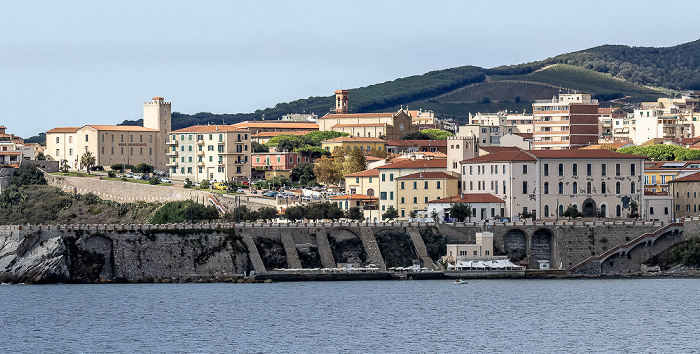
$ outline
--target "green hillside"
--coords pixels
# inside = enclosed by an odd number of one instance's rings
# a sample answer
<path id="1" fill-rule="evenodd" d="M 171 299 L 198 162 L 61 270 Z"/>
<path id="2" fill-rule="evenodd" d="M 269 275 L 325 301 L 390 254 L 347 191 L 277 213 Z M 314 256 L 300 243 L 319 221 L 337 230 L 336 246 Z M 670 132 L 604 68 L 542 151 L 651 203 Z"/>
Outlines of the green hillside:
<path id="1" fill-rule="evenodd" d="M 651 101 L 661 97 L 676 94 L 678 90 L 700 88 L 700 40 L 667 48 L 635 47 L 616 45 L 606 45 L 566 54 L 535 62 L 487 69 L 471 66 L 467 66 L 435 71 L 359 88 L 350 89 L 350 111 L 355 112 L 394 111 L 401 106 L 433 110 L 438 117 L 463 119 L 471 112 L 494 112 L 501 109 L 520 111 L 531 108 L 531 102 L 537 99 L 548 98 L 563 89 L 589 93 L 600 100 L 602 106 L 608 105 L 605 101 L 622 98 L 628 102 Z M 333 107 L 333 96 L 314 97 L 278 104 L 272 107 L 249 113 L 227 114 L 217 114 L 202 112 L 195 114 L 173 113 L 173 129 L 210 122 L 230 124 L 241 121 L 261 119 L 264 115 L 267 120 L 278 119 L 289 113 L 314 112 L 321 116 Z M 126 121 L 121 124 L 136 125 L 141 121 Z"/>

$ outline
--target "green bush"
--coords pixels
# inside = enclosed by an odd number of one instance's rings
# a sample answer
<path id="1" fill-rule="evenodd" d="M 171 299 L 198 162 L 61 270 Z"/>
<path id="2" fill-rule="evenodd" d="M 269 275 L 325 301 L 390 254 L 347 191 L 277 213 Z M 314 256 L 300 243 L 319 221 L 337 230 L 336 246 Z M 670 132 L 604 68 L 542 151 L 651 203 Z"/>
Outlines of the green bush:
<path id="1" fill-rule="evenodd" d="M 160 183 L 161 182 L 157 179 L 159 178 L 154 177 L 149 179 L 149 184 L 152 185 L 156 185 Z"/>
<path id="2" fill-rule="evenodd" d="M 210 184 L 209 180 L 205 180 L 207 179 L 200 181 L 200 189 L 208 189 L 210 188 Z"/>
<path id="3" fill-rule="evenodd" d="M 115 178 L 116 176 L 116 175 L 115 171 L 111 170 L 107 172 L 109 178 Z"/>

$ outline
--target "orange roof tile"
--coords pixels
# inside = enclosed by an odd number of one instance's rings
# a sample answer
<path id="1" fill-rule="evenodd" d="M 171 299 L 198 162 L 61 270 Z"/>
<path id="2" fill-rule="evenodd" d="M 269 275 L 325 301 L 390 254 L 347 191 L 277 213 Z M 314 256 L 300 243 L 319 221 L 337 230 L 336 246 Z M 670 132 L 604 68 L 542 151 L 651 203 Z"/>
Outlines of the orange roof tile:
<path id="1" fill-rule="evenodd" d="M 384 123 L 369 123 L 367 124 L 337 124 L 330 127 L 333 128 L 352 127 L 367 126 L 385 126 L 388 124 Z"/>
<path id="2" fill-rule="evenodd" d="M 388 169 L 411 168 L 447 168 L 447 159 L 429 159 L 431 160 L 424 159 L 420 159 L 412 160 L 408 159 L 408 160 L 401 161 L 377 167 L 377 169 Z"/>
<path id="3" fill-rule="evenodd" d="M 280 135 L 295 135 L 300 136 L 305 135 L 309 133 L 308 131 L 281 131 L 279 132 L 259 132 L 253 135 L 253 137 L 274 137 Z"/>
<path id="4" fill-rule="evenodd" d="M 462 163 L 481 162 L 500 162 L 523 161 L 536 161 L 536 159 L 527 153 L 520 150 L 514 151 L 500 151 L 481 156 L 476 157 L 469 159 L 461 161 Z"/>
<path id="5" fill-rule="evenodd" d="M 439 199 L 430 201 L 427 203 L 505 203 L 505 201 L 489 193 L 472 193 L 468 194 L 463 194 Z"/>
<path id="6" fill-rule="evenodd" d="M 374 137 L 357 137 L 345 136 L 343 137 L 339 137 L 322 141 L 321 143 L 342 142 L 365 142 L 382 143 L 386 142 L 384 140 Z"/>
<path id="7" fill-rule="evenodd" d="M 196 125 L 169 132 L 172 133 L 192 133 L 211 132 L 209 133 L 224 132 L 234 131 L 243 132 L 249 132 L 251 131 L 228 125 Z"/>
<path id="8" fill-rule="evenodd" d="M 669 181 L 669 183 L 686 182 L 700 182 L 700 172 L 697 172 L 692 174 Z"/>
<path id="9" fill-rule="evenodd" d="M 391 117 L 395 114 L 393 113 L 357 113 L 337 114 L 331 113 L 319 118 L 322 119 L 347 118 L 358 118 Z"/>
<path id="10" fill-rule="evenodd" d="M 648 157 L 637 155 L 625 154 L 603 149 L 595 150 L 585 150 L 579 149 L 577 150 L 528 150 L 529 153 L 539 158 L 550 158 L 573 159 L 645 159 Z"/>
<path id="11" fill-rule="evenodd" d="M 54 128 L 46 132 L 47 133 L 74 133 L 79 129 L 82 127 L 56 127 L 58 128 Z"/>
<path id="12" fill-rule="evenodd" d="M 78 129 L 83 129 L 89 127 L 93 128 L 97 130 L 108 131 L 132 131 L 153 132 L 158 132 L 158 130 L 144 127 L 140 126 L 114 125 L 86 125 Z"/>
<path id="13" fill-rule="evenodd" d="M 443 172 L 418 172 L 399 177 L 396 179 L 458 179 L 458 178 L 450 174 Z"/>
<path id="14" fill-rule="evenodd" d="M 347 194 L 349 195 L 336 196 L 329 199 L 332 200 L 359 200 L 370 201 L 374 201 L 380 199 L 377 197 L 364 195 L 362 194 Z"/>
<path id="15" fill-rule="evenodd" d="M 376 177 L 379 175 L 379 171 L 375 168 L 375 169 L 366 170 L 353 173 L 345 175 L 345 177 Z"/>
<path id="16" fill-rule="evenodd" d="M 236 123 L 231 125 L 240 128 L 270 128 L 291 129 L 295 129 L 318 130 L 320 126 L 316 123 L 308 122 L 296 122 L 274 121 L 243 121 L 245 122 Z"/>

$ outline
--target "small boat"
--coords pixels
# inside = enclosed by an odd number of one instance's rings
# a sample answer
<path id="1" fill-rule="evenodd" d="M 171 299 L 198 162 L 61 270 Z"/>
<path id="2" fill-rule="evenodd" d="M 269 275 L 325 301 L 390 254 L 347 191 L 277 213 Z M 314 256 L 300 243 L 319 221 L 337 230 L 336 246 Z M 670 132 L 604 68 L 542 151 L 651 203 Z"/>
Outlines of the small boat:
<path id="1" fill-rule="evenodd" d="M 462 279 L 461 277 L 459 280 L 458 278 L 455 282 L 455 284 L 466 284 L 467 282 L 467 281 Z"/>

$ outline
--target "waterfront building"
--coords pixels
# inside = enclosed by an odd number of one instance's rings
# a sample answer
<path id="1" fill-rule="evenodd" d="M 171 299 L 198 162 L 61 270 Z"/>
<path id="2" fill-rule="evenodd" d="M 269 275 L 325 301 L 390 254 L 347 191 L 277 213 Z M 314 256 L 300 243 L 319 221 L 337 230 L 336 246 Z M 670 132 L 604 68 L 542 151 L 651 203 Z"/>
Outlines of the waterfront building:
<path id="1" fill-rule="evenodd" d="M 416 212 L 419 217 L 426 218 L 430 216 L 428 212 L 428 202 L 432 200 L 441 199 L 450 196 L 458 194 L 459 177 L 453 175 L 446 172 L 415 172 L 410 174 L 396 177 L 397 185 L 396 191 L 397 197 L 397 209 L 400 218 L 408 218 L 412 212 Z"/>
<path id="2" fill-rule="evenodd" d="M 674 218 L 697 217 L 700 213 L 700 172 L 692 174 L 669 181 L 669 192 L 673 198 L 674 208 Z"/>
<path id="3" fill-rule="evenodd" d="M 273 147 L 269 152 L 253 153 L 251 154 L 252 164 L 252 168 L 266 170 L 291 170 L 298 164 L 302 162 L 311 162 L 309 158 L 301 156 L 295 152 L 283 151 L 277 151 L 277 149 Z"/>
<path id="4" fill-rule="evenodd" d="M 597 143 L 599 134 L 598 117 L 598 101 L 591 98 L 591 94 L 562 94 L 549 100 L 537 100 L 533 105 L 533 121 L 534 125 L 533 136 L 534 150 L 565 150 L 578 148 Z"/>
<path id="5" fill-rule="evenodd" d="M 250 161 L 251 153 L 251 131 L 246 130 L 227 125 L 198 125 L 177 130 L 170 133 L 167 143 L 169 147 L 167 155 L 169 159 L 168 166 L 173 179 L 183 180 L 187 177 L 192 181 L 212 180 L 242 182 L 248 180 L 251 176 L 251 165 Z"/>
<path id="6" fill-rule="evenodd" d="M 657 221 L 670 222 L 674 220 L 674 205 L 673 196 L 668 191 L 658 192 L 653 192 L 644 190 L 644 204 L 642 207 L 644 211 L 643 214 L 645 216 L 644 220 L 649 221 Z"/>
<path id="7" fill-rule="evenodd" d="M 512 217 L 520 215 L 532 215 L 536 219 L 555 219 L 562 216 L 568 206 L 573 205 L 586 217 L 627 218 L 633 200 L 641 207 L 643 196 L 642 177 L 644 173 L 644 156 L 616 153 L 608 150 L 531 150 L 529 151 L 500 151 L 462 161 L 462 193 L 490 193 L 505 201 L 505 217 Z"/>
<path id="8" fill-rule="evenodd" d="M 447 170 L 455 175 L 457 175 L 461 173 L 460 161 L 472 158 L 478 155 L 479 147 L 475 136 L 471 135 L 472 136 L 460 136 L 450 137 L 446 140 Z M 461 191 L 461 183 L 459 188 Z"/>
<path id="9" fill-rule="evenodd" d="M 438 216 L 439 220 L 451 220 L 450 209 L 454 204 L 461 203 L 467 205 L 471 212 L 471 217 L 464 221 L 470 221 L 479 222 L 491 220 L 497 220 L 505 215 L 505 201 L 489 193 L 472 193 L 468 194 L 459 194 L 447 197 L 429 201 L 427 213 L 430 217 L 435 211 Z"/>
<path id="10" fill-rule="evenodd" d="M 145 102 L 143 108 L 143 126 L 103 125 L 87 125 L 80 127 L 61 127 L 52 129 L 46 132 L 46 147 L 45 154 L 56 161 L 64 162 L 71 168 L 76 169 L 80 168 L 80 158 L 85 152 L 89 152 L 95 157 L 96 165 L 105 167 L 116 164 L 126 164 L 135 165 L 143 163 L 153 166 L 157 170 L 166 170 L 166 145 L 167 135 L 171 128 L 171 103 L 166 101 L 161 97 L 155 97 L 149 102 Z"/>
<path id="11" fill-rule="evenodd" d="M 397 210 L 399 210 L 399 201 L 398 194 L 399 182 L 397 178 L 403 176 L 421 172 L 447 172 L 447 159 L 416 159 L 415 158 L 391 163 L 377 167 L 379 171 L 379 201 L 380 211 L 383 213 L 389 206 L 393 206 Z"/>

